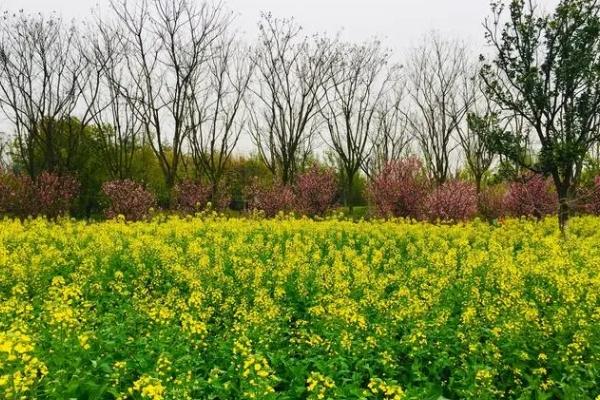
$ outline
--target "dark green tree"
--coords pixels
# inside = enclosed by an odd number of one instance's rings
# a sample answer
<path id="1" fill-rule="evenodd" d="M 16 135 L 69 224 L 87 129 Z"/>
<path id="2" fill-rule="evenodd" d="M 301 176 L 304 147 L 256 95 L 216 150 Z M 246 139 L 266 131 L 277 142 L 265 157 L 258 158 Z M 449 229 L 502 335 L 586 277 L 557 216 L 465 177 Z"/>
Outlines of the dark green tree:
<path id="1" fill-rule="evenodd" d="M 493 18 L 486 20 L 486 40 L 496 53 L 492 62 L 485 62 L 481 72 L 489 97 L 503 110 L 524 118 L 531 129 L 513 132 L 509 131 L 497 132 L 488 136 L 489 143 L 495 151 L 530 169 L 552 177 L 559 200 L 559 227 L 564 234 L 570 212 L 570 206 L 580 179 L 584 159 L 591 146 L 600 141 L 600 8 L 597 0 L 561 0 L 553 13 L 545 14 L 540 11 L 534 1 L 516 0 L 509 1 L 495 0 L 491 3 Z M 523 157 L 526 143 L 534 144 L 534 157 Z"/>
<path id="2" fill-rule="evenodd" d="M 26 153 L 22 153 L 17 143 L 12 146 L 11 159 L 15 171 L 28 174 L 30 167 L 35 173 L 34 178 L 44 171 L 50 171 L 60 175 L 73 175 L 81 184 L 78 198 L 75 204 L 74 215 L 80 217 L 89 217 L 98 213 L 100 209 L 98 195 L 102 182 L 109 179 L 109 173 L 106 162 L 100 151 L 97 126 L 91 125 L 84 126 L 80 120 L 74 117 L 66 117 L 58 120 L 47 118 L 43 119 L 39 129 L 36 133 L 37 140 L 33 143 L 31 149 Z M 48 142 L 52 144 L 50 148 Z M 51 157 L 47 154 L 51 152 Z"/>

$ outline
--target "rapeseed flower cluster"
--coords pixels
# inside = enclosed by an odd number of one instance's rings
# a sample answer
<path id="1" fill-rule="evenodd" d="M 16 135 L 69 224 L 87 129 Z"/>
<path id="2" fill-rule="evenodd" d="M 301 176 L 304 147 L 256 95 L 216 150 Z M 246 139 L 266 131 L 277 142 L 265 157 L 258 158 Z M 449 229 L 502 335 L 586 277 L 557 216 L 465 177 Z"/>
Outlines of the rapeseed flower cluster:
<path id="1" fill-rule="evenodd" d="M 353 222 L 334 218 L 316 222 L 308 219 L 234 219 L 208 214 L 196 217 L 162 217 L 151 222 L 128 223 L 121 219 L 97 223 L 68 220 L 52 222 L 42 219 L 0 221 L 0 399 L 42 398 L 189 399 L 464 399 L 529 398 L 597 399 L 600 391 L 600 218 L 589 217 L 574 218 L 566 241 L 555 228 L 555 221 L 507 220 L 495 227 L 479 221 L 443 226 L 401 220 Z"/>

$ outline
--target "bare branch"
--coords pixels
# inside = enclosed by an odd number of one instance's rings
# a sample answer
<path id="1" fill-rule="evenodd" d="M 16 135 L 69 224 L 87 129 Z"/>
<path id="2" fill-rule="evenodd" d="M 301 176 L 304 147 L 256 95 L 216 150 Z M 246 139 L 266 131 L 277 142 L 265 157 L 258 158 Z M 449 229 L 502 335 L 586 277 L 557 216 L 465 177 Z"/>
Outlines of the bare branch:
<path id="1" fill-rule="evenodd" d="M 409 63 L 408 72 L 413 109 L 409 114 L 409 120 L 429 171 L 437 183 L 441 184 L 448 179 L 452 160 L 451 155 L 457 144 L 457 131 L 459 126 L 464 123 L 470 105 L 474 101 L 472 91 L 468 89 L 470 74 L 467 49 L 461 42 L 444 40 L 434 33 L 422 46 L 414 51 Z"/>
<path id="2" fill-rule="evenodd" d="M 312 148 L 313 139 L 320 123 L 317 117 L 327 80 L 331 78 L 327 73 L 332 60 L 333 41 L 319 36 L 310 37 L 301 37 L 301 28 L 292 20 L 278 20 L 267 14 L 261 18 L 259 41 L 252 58 L 257 70 L 257 75 L 252 88 L 253 97 L 247 102 L 251 112 L 249 130 L 261 158 L 269 169 L 285 183 L 293 181 L 295 174 L 304 163 Z"/>
<path id="3" fill-rule="evenodd" d="M 352 207 L 350 196 L 356 175 L 368 160 L 373 148 L 373 138 L 377 130 L 376 113 L 380 105 L 384 100 L 391 83 L 396 79 L 396 67 L 388 68 L 388 54 L 382 47 L 379 40 L 359 45 L 340 45 L 336 50 L 336 59 L 329 70 L 328 81 L 329 85 L 325 93 L 321 114 L 326 123 L 328 136 L 325 141 L 336 154 L 342 167 L 346 183 L 346 202 Z"/>

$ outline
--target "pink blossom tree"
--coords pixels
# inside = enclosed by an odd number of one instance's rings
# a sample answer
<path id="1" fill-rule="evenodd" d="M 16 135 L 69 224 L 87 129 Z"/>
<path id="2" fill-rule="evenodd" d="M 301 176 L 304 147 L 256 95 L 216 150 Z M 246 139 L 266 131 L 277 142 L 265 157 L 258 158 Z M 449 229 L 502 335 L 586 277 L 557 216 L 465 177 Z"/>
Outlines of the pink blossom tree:
<path id="1" fill-rule="evenodd" d="M 173 207 L 175 210 L 186 213 L 193 213 L 207 209 L 211 200 L 216 201 L 216 204 L 210 204 L 217 209 L 222 210 L 227 208 L 231 199 L 225 187 L 219 186 L 213 189 L 214 185 L 207 185 L 202 183 L 189 180 L 185 180 L 176 184 L 172 191 Z M 217 193 L 212 193 L 214 189 Z"/>
<path id="2" fill-rule="evenodd" d="M 539 219 L 547 215 L 556 213 L 558 209 L 557 195 L 553 191 L 553 183 L 540 174 L 535 174 L 531 173 L 525 175 L 517 181 L 510 183 L 504 201 L 504 206 L 509 214 L 515 216 L 531 216 Z"/>
<path id="3" fill-rule="evenodd" d="M 263 211 L 267 217 L 272 217 L 276 215 L 280 212 L 288 212 L 293 211 L 296 203 L 296 197 L 292 186 L 281 183 L 275 183 L 270 186 L 264 185 L 255 180 L 247 189 L 246 187 L 247 209 L 253 211 Z"/>
<path id="4" fill-rule="evenodd" d="M 8 172 L 1 172 L 0 177 L 0 212 L 17 217 L 24 218 L 28 216 L 34 216 L 44 215 L 50 218 L 55 218 L 62 215 L 68 214 L 75 199 L 79 193 L 80 184 L 74 177 L 67 175 L 60 175 L 48 172 L 43 172 L 34 180 L 27 175 Z"/>
<path id="5" fill-rule="evenodd" d="M 380 173 L 373 177 L 367 188 L 367 196 L 371 205 L 374 214 L 381 217 L 406 217 L 419 218 L 421 215 L 421 209 L 428 190 L 429 184 L 423 173 L 422 163 L 416 157 L 412 157 L 402 160 L 393 161 L 384 166 Z"/>
<path id="6" fill-rule="evenodd" d="M 600 215 L 600 176 L 597 176 L 594 181 L 594 184 L 591 190 L 584 196 L 585 198 L 584 211 L 594 215 Z"/>
<path id="7" fill-rule="evenodd" d="M 337 185 L 335 172 L 330 169 L 320 168 L 315 165 L 306 171 L 298 175 L 294 186 L 295 196 L 295 209 L 300 213 L 312 216 L 317 215 L 323 215 L 333 207 L 336 201 L 337 189 Z"/>
<path id="8" fill-rule="evenodd" d="M 43 172 L 36 178 L 35 188 L 37 208 L 36 213 L 45 215 L 51 218 L 66 214 L 70 211 L 73 201 L 79 193 L 80 184 L 74 177 L 67 175 L 61 176 L 55 173 Z"/>
<path id="9" fill-rule="evenodd" d="M 102 191 L 109 201 L 109 205 L 105 212 L 106 218 L 114 218 L 119 215 L 123 215 L 126 220 L 135 221 L 143 219 L 148 217 L 152 208 L 156 206 L 156 200 L 154 194 L 147 190 L 140 184 L 128 179 L 123 180 L 117 180 L 106 182 L 102 185 Z"/>
<path id="10" fill-rule="evenodd" d="M 475 216 L 477 212 L 477 192 L 475 186 L 469 182 L 458 180 L 451 180 L 444 183 L 431 192 L 427 197 L 425 203 L 425 214 L 428 219 L 433 221 L 437 220 L 444 221 L 462 221 L 467 220 Z"/>

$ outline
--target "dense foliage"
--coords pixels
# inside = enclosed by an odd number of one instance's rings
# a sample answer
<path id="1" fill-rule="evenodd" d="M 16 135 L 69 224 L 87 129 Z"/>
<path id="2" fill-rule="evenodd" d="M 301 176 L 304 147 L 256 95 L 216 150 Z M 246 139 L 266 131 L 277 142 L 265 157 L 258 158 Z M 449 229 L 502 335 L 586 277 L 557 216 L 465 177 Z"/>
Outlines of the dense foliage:
<path id="1" fill-rule="evenodd" d="M 561 0 L 548 13 L 533 0 L 491 0 L 491 15 L 483 22 L 489 54 L 477 60 L 462 41 L 431 34 L 412 51 L 403 70 L 378 38 L 360 43 L 345 42 L 340 35 L 307 35 L 295 21 L 261 14 L 258 39 L 251 44 L 239 39 L 233 13 L 222 2 L 150 0 L 141 3 L 117 1 L 90 20 L 66 22 L 58 16 L 5 11 L 0 29 L 0 115 L 8 128 L 0 133 L 0 399 L 324 399 L 396 400 L 411 399 L 600 399 L 600 107 L 600 0 Z M 547 215 L 558 215 L 558 228 Z"/>
<path id="2" fill-rule="evenodd" d="M 159 201 L 162 192 L 150 183 L 141 183 L 130 179 L 107 181 L 101 185 L 101 194 L 95 195 L 98 208 L 105 217 L 112 218 L 121 215 L 128 220 L 140 220 L 148 217 L 153 209 L 165 213 L 192 214 L 210 209 L 227 212 L 248 213 L 262 211 L 269 218 L 281 213 L 293 213 L 299 216 L 320 217 L 331 215 L 339 210 L 341 189 L 334 170 L 315 165 L 297 176 L 294 184 L 287 185 L 258 178 L 232 178 L 233 186 L 222 184 L 215 189 L 199 180 L 184 179 L 173 187 L 169 196 L 172 200 L 164 206 Z M 455 222 L 479 217 L 491 221 L 511 216 L 539 218 L 557 213 L 557 201 L 551 180 L 538 174 L 526 173 L 510 181 L 485 185 L 477 195 L 475 186 L 469 179 L 453 179 L 437 187 L 426 175 L 419 160 L 413 157 L 387 163 L 364 190 L 369 202 L 368 218 L 389 218 L 400 217 L 421 220 Z M 35 180 L 26 175 L 0 170 L 0 216 L 23 218 L 41 216 L 52 218 L 68 215 L 78 217 L 83 214 L 80 208 L 82 193 L 77 179 L 69 174 L 60 175 L 44 171 Z M 600 176 L 581 189 L 571 207 L 579 214 L 600 214 Z"/>
<path id="3" fill-rule="evenodd" d="M 600 220 L 594 217 L 575 218 L 569 232 L 575 239 L 564 245 L 552 218 L 538 223 L 510 219 L 497 228 L 481 223 L 451 226 L 436 226 L 423 223 L 227 219 L 216 217 L 181 219 L 173 217 L 165 221 L 126 223 L 117 220 L 94 224 L 64 220 L 53 224 L 41 219 L 0 221 L 0 391 L 8 398 L 29 398 L 262 399 L 333 398 L 356 399 L 451 399 L 540 398 L 591 399 L 598 395 L 600 359 L 600 283 L 596 269 L 600 262 Z"/>
<path id="4" fill-rule="evenodd" d="M 493 152 L 508 158 L 522 166 L 551 177 L 557 199 L 559 225 L 564 232 L 571 210 L 572 204 L 580 182 L 583 163 L 591 149 L 600 141 L 600 58 L 600 6 L 596 0 L 559 0 L 553 11 L 546 11 L 536 1 L 512 0 L 492 0 L 491 4 L 492 16 L 484 21 L 486 43 L 492 50 L 491 61 L 481 57 L 484 62 L 481 72 L 487 98 L 501 110 L 526 122 L 527 129 L 494 129 L 486 132 L 484 140 Z"/>
<path id="5" fill-rule="evenodd" d="M 505 185 L 501 184 L 494 185 L 490 185 L 480 192 L 478 196 L 478 209 L 481 217 L 488 220 L 494 220 L 505 216 L 506 212 L 505 208 L 506 204 L 505 198 L 507 189 Z"/>

